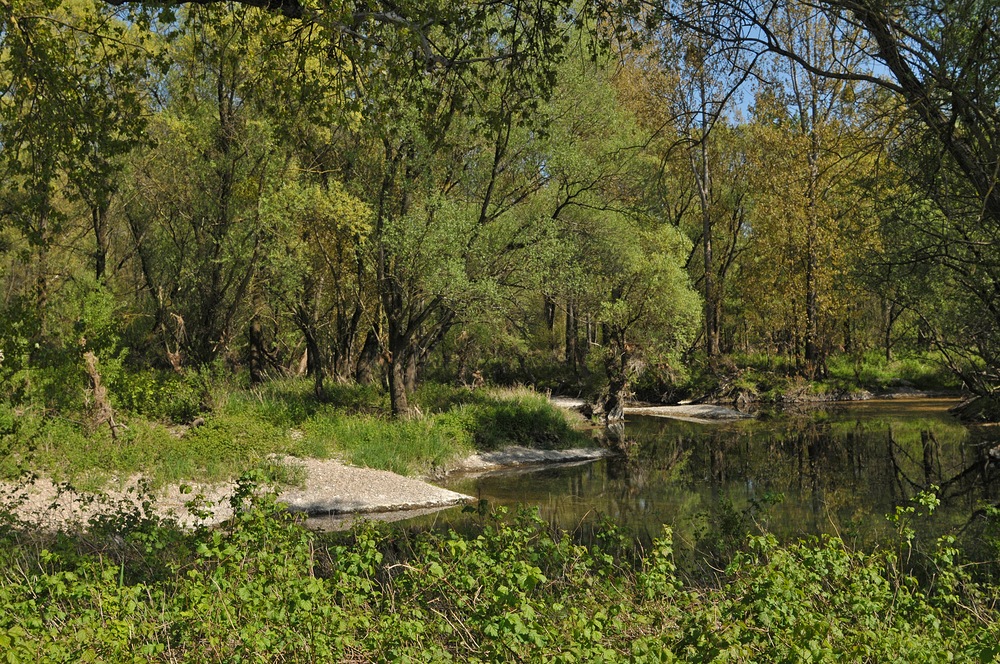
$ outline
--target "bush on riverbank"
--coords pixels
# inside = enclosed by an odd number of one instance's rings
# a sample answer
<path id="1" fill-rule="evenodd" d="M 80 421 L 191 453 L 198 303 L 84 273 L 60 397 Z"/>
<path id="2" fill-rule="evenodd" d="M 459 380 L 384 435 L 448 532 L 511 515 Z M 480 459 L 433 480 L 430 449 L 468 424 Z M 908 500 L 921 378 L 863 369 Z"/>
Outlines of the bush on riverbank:
<path id="1" fill-rule="evenodd" d="M 907 574 L 894 546 L 867 553 L 854 550 L 835 537 L 780 546 L 768 535 L 753 537 L 711 586 L 687 587 L 674 568 L 670 532 L 639 554 L 613 536 L 583 547 L 532 516 L 486 513 L 470 533 L 410 533 L 364 523 L 346 534 L 315 535 L 295 523 L 268 498 L 249 501 L 250 486 L 244 485 L 237 517 L 221 529 L 182 532 L 134 513 L 86 534 L 58 535 L 24 531 L 8 524 L 0 534 L 0 647 L 11 661 L 449 661 L 822 661 L 989 661 L 998 653 L 998 615 L 988 599 L 997 589 L 972 583 L 947 540 L 931 557 L 935 573 L 925 583 Z"/>
<path id="2" fill-rule="evenodd" d="M 115 401 L 117 427 L 113 437 L 110 425 L 90 426 L 80 411 L 56 411 L 37 406 L 14 407 L 0 403 L 0 472 L 9 479 L 29 470 L 92 489 L 111 477 L 142 472 L 156 484 L 184 480 L 212 481 L 234 477 L 247 469 L 264 463 L 270 454 L 338 458 L 350 463 L 407 474 L 428 473 L 478 449 L 492 449 L 510 444 L 550 448 L 586 444 L 590 440 L 572 428 L 563 413 L 549 404 L 545 397 L 526 389 L 471 389 L 426 384 L 414 397 L 425 415 L 411 420 L 392 419 L 386 394 L 373 386 L 331 385 L 320 400 L 314 397 L 309 380 L 274 381 L 256 388 L 243 388 L 204 371 L 182 376 L 150 373 Z"/>
<path id="3" fill-rule="evenodd" d="M 678 389 L 678 393 L 690 397 L 711 396 L 724 402 L 742 397 L 763 402 L 775 402 L 816 398 L 846 398 L 859 393 L 883 393 L 906 389 L 957 392 L 961 389 L 961 381 L 949 370 L 941 355 L 932 352 L 911 354 L 887 361 L 883 353 L 870 352 L 861 355 L 843 354 L 832 355 L 827 359 L 825 375 L 809 381 L 802 376 L 802 369 L 791 358 L 761 354 L 732 355 L 710 363 L 703 358 L 701 364 L 696 363 L 688 384 Z"/>

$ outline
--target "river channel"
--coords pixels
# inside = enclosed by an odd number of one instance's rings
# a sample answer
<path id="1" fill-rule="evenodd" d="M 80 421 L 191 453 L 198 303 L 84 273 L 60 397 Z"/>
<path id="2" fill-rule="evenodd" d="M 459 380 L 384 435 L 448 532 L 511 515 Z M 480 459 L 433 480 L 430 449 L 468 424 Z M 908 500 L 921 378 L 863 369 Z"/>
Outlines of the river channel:
<path id="1" fill-rule="evenodd" d="M 449 477 L 442 485 L 495 505 L 536 507 L 541 517 L 564 530 L 581 532 L 606 518 L 642 541 L 658 535 L 666 523 L 674 529 L 675 539 L 692 544 L 708 536 L 751 531 L 761 526 L 782 539 L 829 532 L 866 542 L 891 528 L 885 517 L 920 491 L 937 485 L 943 503 L 934 518 L 935 530 L 959 526 L 987 502 L 996 502 L 1000 462 L 991 458 L 990 450 L 1000 444 L 1000 427 L 967 428 L 947 412 L 955 400 L 926 399 L 918 400 L 876 400 L 761 413 L 755 419 L 702 424 L 648 416 L 629 417 L 624 436 L 634 445 L 630 458 L 611 458 L 578 465 L 538 467 Z M 415 525 L 451 526 L 472 518 L 458 507 L 411 521 Z"/>

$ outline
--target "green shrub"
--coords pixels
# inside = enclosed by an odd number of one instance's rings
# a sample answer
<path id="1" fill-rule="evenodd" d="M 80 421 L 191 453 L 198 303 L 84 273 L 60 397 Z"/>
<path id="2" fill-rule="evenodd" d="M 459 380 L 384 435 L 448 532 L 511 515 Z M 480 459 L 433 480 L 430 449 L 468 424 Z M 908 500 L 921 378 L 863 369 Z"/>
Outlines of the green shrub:
<path id="1" fill-rule="evenodd" d="M 251 412 L 235 415 L 215 415 L 207 417 L 204 425 L 187 431 L 182 439 L 185 450 L 197 467 L 207 469 L 212 476 L 218 473 L 215 469 L 237 469 L 251 465 L 272 452 L 281 452 L 288 448 L 289 440 L 287 432 L 258 417 Z"/>
<path id="2" fill-rule="evenodd" d="M 577 446 L 585 446 L 590 442 L 587 437 L 572 429 L 563 413 L 553 406 L 542 396 L 525 394 L 509 398 L 503 398 L 487 403 L 476 404 L 467 406 L 477 449 L 497 449 L 510 444 L 549 449 Z"/>
<path id="3" fill-rule="evenodd" d="M 112 393 L 120 407 L 130 414 L 177 424 L 182 424 L 190 422 L 206 410 L 203 380 L 196 374 L 188 374 L 182 375 L 172 371 L 159 370 L 144 370 L 130 373 L 111 387 Z"/>
<path id="4" fill-rule="evenodd" d="M 934 582 L 922 582 L 905 571 L 891 544 L 871 552 L 854 550 L 834 536 L 782 545 L 769 535 L 753 537 L 709 583 L 693 586 L 677 576 L 669 528 L 645 552 L 624 551 L 613 532 L 584 547 L 527 512 L 482 511 L 467 532 L 413 532 L 365 523 L 346 533 L 312 534 L 275 505 L 273 493 L 255 497 L 255 483 L 243 479 L 233 500 L 235 517 L 220 528 L 185 532 L 151 519 L 138 507 L 75 535 L 20 531 L 0 538 L 0 647 L 9 661 L 283 661 L 515 661 L 590 662 L 844 661 L 901 662 L 992 661 L 998 654 L 998 613 L 988 598 L 997 594 L 995 585 L 979 588 L 969 580 L 958 552 L 947 540 L 933 554 L 937 567 Z"/>

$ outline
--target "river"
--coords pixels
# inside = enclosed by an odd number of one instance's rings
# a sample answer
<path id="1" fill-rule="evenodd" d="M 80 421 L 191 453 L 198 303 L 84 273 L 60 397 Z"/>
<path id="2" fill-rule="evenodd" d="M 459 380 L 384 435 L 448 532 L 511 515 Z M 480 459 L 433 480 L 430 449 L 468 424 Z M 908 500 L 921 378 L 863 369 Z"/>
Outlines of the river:
<path id="1" fill-rule="evenodd" d="M 542 518 L 563 529 L 581 534 L 603 520 L 611 521 L 642 542 L 658 535 L 664 523 L 673 527 L 676 542 L 695 548 L 714 538 L 741 537 L 762 527 L 782 539 L 832 532 L 850 540 L 869 542 L 892 529 L 885 516 L 931 485 L 940 487 L 942 505 L 925 526 L 939 532 L 963 524 L 975 510 L 998 497 L 997 471 L 988 451 L 1000 442 L 1000 427 L 968 428 L 946 412 L 955 400 L 925 399 L 917 400 L 880 400 L 813 406 L 806 409 L 763 412 L 753 420 L 703 424 L 646 416 L 629 417 L 625 426 L 625 438 L 633 443 L 631 458 L 615 458 L 569 466 L 545 466 L 447 478 L 443 486 L 489 502 L 482 504 L 536 507 Z M 411 521 L 413 525 L 456 526 L 472 517 L 458 507 Z"/>

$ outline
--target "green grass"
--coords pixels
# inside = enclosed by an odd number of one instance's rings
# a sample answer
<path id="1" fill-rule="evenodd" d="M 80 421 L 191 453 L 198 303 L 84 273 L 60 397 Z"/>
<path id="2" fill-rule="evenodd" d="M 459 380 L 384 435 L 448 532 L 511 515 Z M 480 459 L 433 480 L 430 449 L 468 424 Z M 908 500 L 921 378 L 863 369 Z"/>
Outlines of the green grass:
<path id="1" fill-rule="evenodd" d="M 829 380 L 846 388 L 857 388 L 875 391 L 889 391 L 895 388 L 904 387 L 926 390 L 954 390 L 961 386 L 960 382 L 948 368 L 938 353 L 925 353 L 900 356 L 888 362 L 883 354 L 871 352 L 861 356 L 842 355 L 831 357 L 828 362 Z"/>
<path id="2" fill-rule="evenodd" d="M 472 390 L 442 385 L 424 385 L 413 398 L 425 415 L 408 421 L 391 418 L 387 394 L 371 386 L 332 385 L 321 400 L 314 397 L 310 380 L 282 380 L 251 388 L 240 388 L 231 380 L 198 374 L 191 378 L 141 373 L 130 403 L 138 404 L 133 411 L 119 406 L 117 420 L 125 425 L 113 440 L 108 425 L 88 426 L 86 415 L 60 415 L 37 409 L 0 406 L 0 474 L 13 478 L 27 470 L 65 481 L 96 486 L 114 477 L 124 478 L 141 471 L 156 485 L 187 480 L 216 481 L 235 477 L 248 468 L 266 467 L 271 454 L 339 459 L 349 463 L 411 475 L 431 473 L 478 449 L 493 449 L 510 444 L 549 448 L 585 445 L 590 439 L 573 429 L 562 412 L 550 405 L 545 397 L 526 389 Z M 172 408 L 160 401 L 181 394 L 184 407 Z M 199 426 L 190 426 L 197 416 Z"/>
<path id="3" fill-rule="evenodd" d="M 402 474 L 416 474 L 429 472 L 473 451 L 472 437 L 469 432 L 437 417 L 428 417 L 405 421 L 400 421 L 369 415 L 321 416 L 312 418 L 302 425 L 303 437 L 290 453 L 321 458 L 336 457 L 354 465 L 389 470 Z"/>

